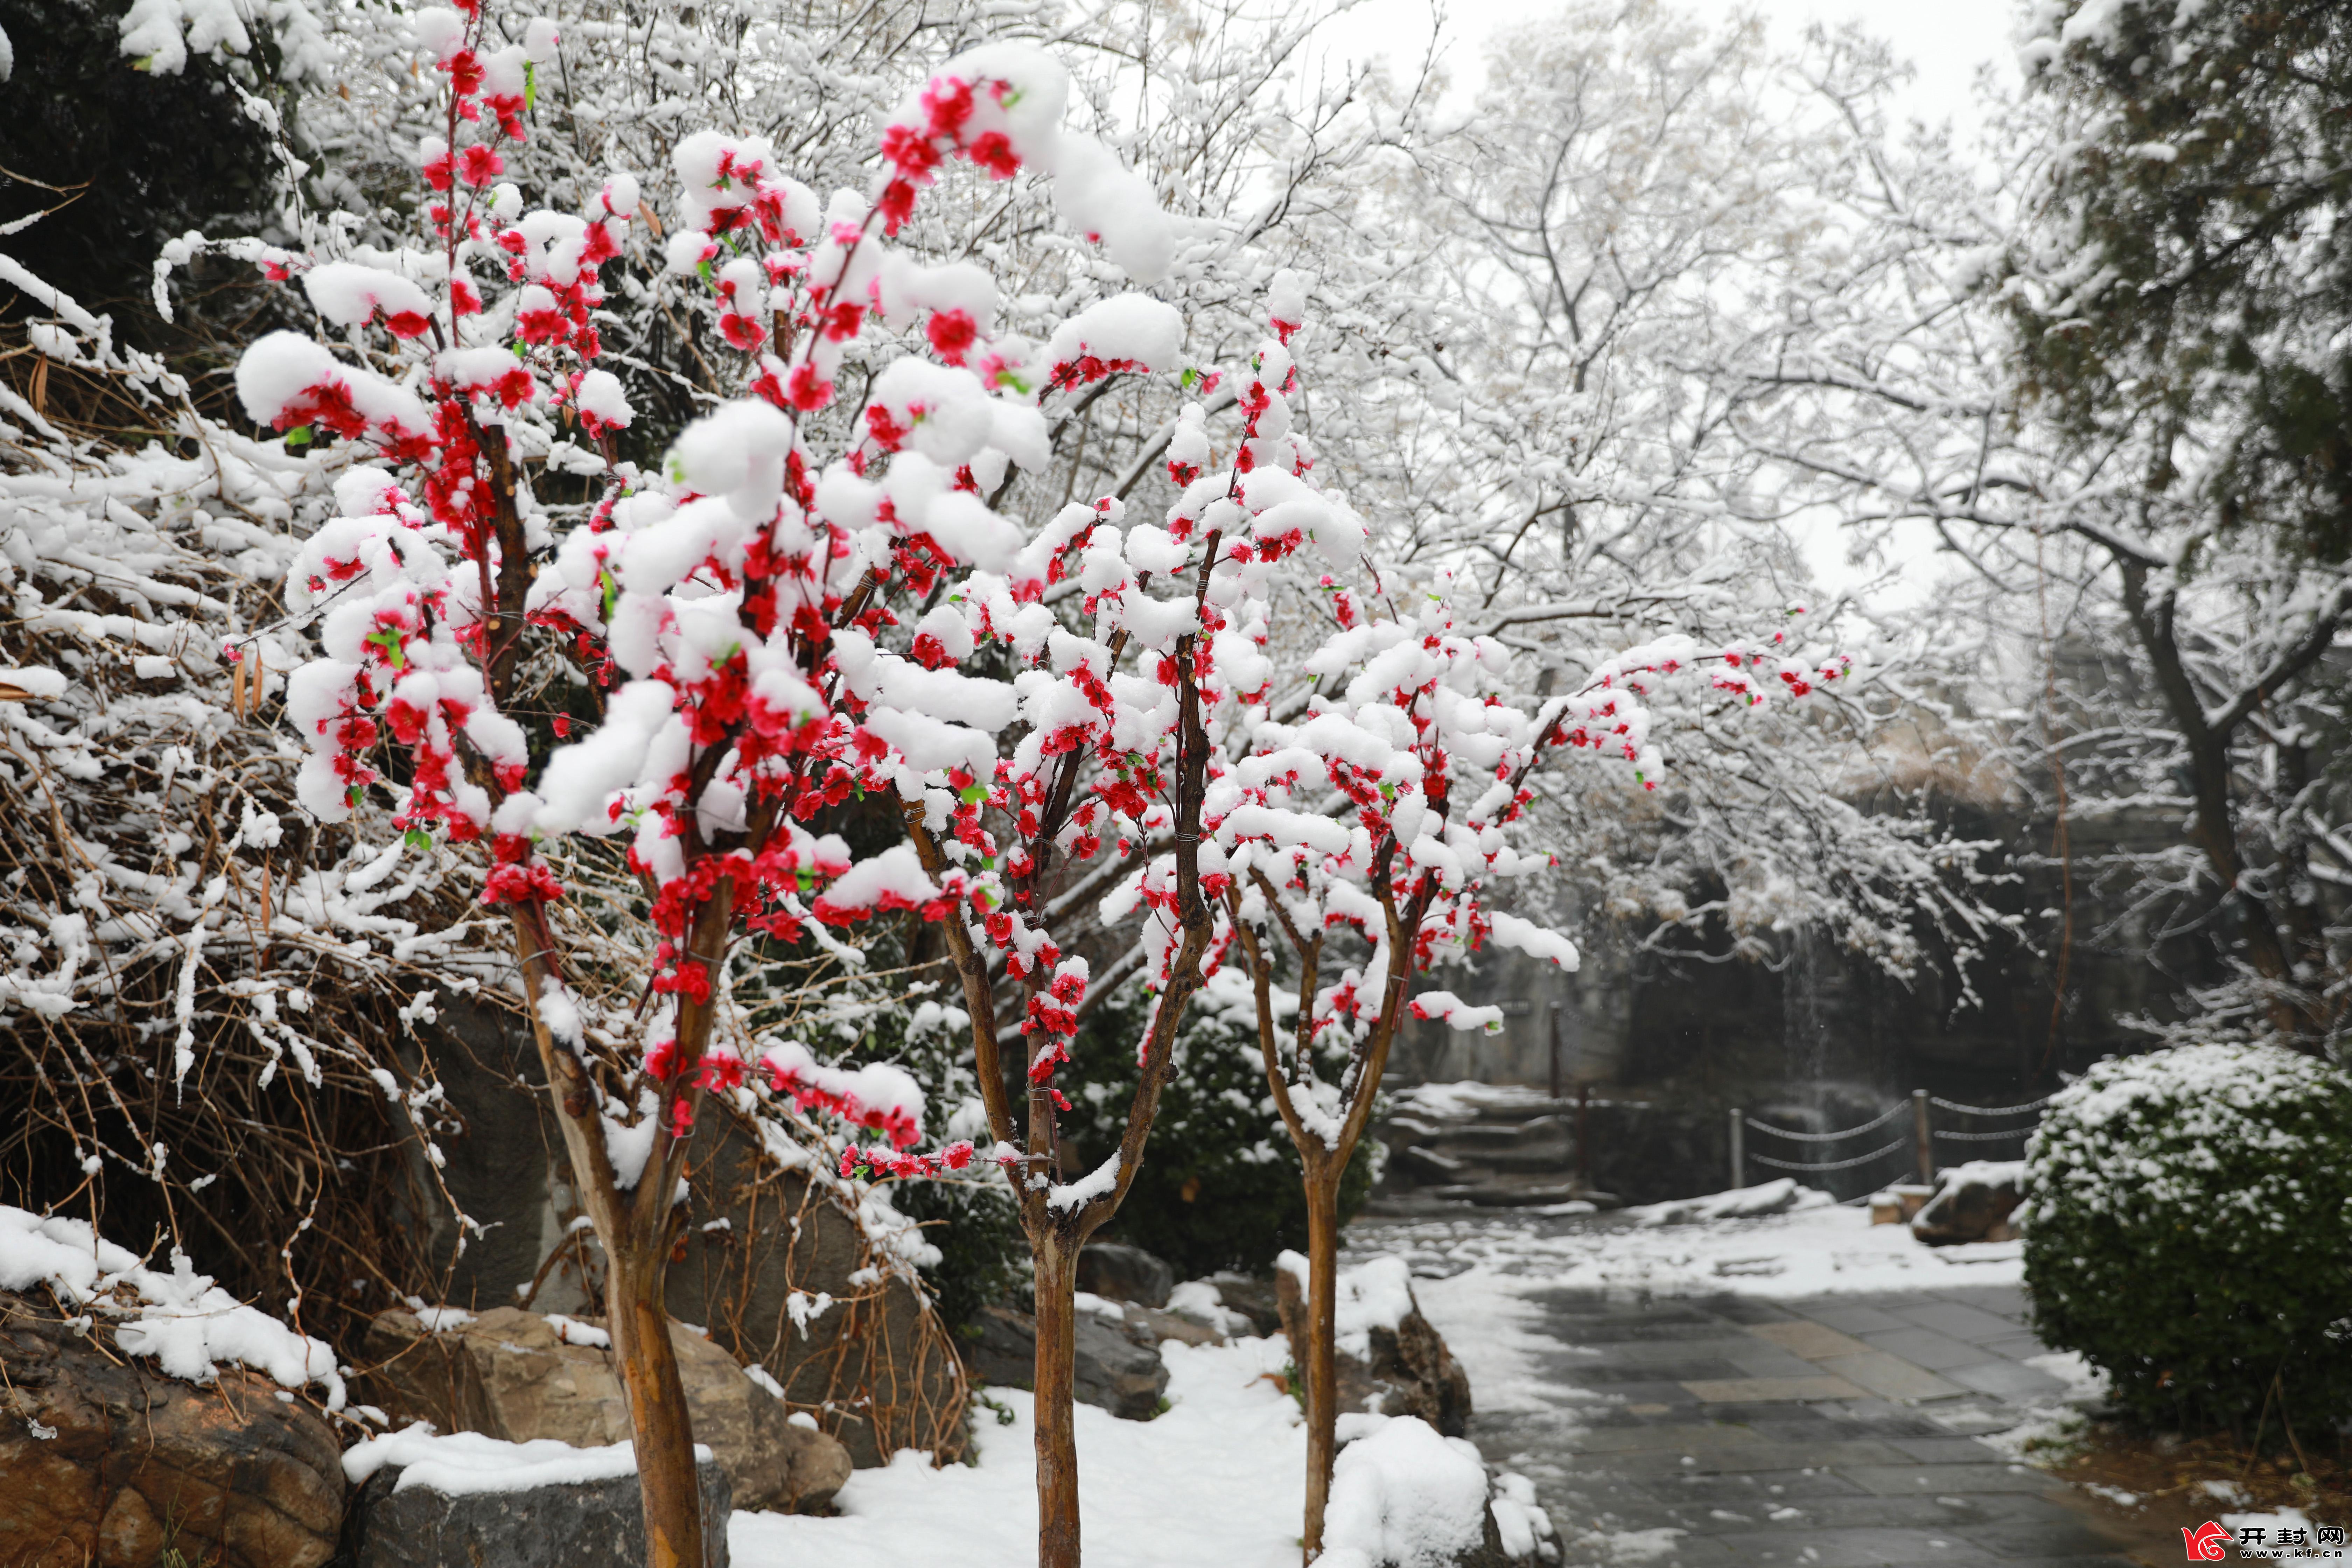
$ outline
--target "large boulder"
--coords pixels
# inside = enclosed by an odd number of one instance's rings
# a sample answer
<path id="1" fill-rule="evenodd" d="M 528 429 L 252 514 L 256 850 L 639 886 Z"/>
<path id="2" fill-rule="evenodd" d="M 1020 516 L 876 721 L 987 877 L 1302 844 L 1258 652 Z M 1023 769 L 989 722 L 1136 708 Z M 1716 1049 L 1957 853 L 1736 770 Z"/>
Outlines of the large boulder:
<path id="1" fill-rule="evenodd" d="M 690 1154 L 695 1187 L 666 1291 L 673 1312 L 707 1325 L 711 1342 L 772 1377 L 791 1412 L 806 1415 L 844 1444 L 856 1466 L 878 1466 L 904 1447 L 956 1457 L 964 1438 L 965 1384 L 955 1346 L 908 1259 L 923 1245 L 911 1228 L 893 1247 L 881 1240 L 889 1216 L 877 1206 L 862 1210 L 824 1172 L 807 1169 L 798 1150 L 770 1146 L 761 1128 L 714 1096 L 698 1116 Z M 446 1098 L 439 1110 L 465 1130 L 438 1138 L 446 1166 L 419 1172 L 418 1192 L 449 1194 L 472 1227 L 444 1208 L 402 1216 L 429 1238 L 435 1261 L 452 1280 L 443 1299 L 467 1306 L 522 1305 L 569 1315 L 593 1311 L 602 1263 L 577 1223 L 582 1215 L 530 1029 L 496 1007 L 460 997 L 438 1003 L 439 1021 L 413 1049 L 428 1053 Z"/>
<path id="2" fill-rule="evenodd" d="M 1171 1374 L 1157 1351 L 1097 1313 L 1079 1311 L 1075 1340 L 1074 1397 L 1127 1419 L 1149 1420 L 1159 1413 Z M 981 1383 L 1024 1388 L 1033 1387 L 1035 1355 L 1034 1318 L 1005 1306 L 984 1307 L 974 1325 L 980 1331 L 964 1345 L 971 1375 Z"/>
<path id="3" fill-rule="evenodd" d="M 345 1508 L 339 1442 L 323 1418 L 260 1374 L 226 1367 L 207 1387 L 161 1375 L 142 1358 L 116 1353 L 107 1324 L 69 1324 L 23 1296 L 0 1291 L 0 1561 L 13 1568 L 150 1568 L 174 1548 L 184 1561 L 231 1568 L 318 1568 L 331 1557 Z"/>
<path id="4" fill-rule="evenodd" d="M 2010 1221 L 2024 1197 L 2025 1168 L 2023 1163 L 1973 1162 L 1942 1171 L 1935 1194 L 1914 1215 L 1911 1227 L 1916 1239 L 1935 1246 L 2014 1239 L 2018 1233 Z"/>
<path id="5" fill-rule="evenodd" d="M 883 1246 L 870 1226 L 816 1173 L 784 1163 L 798 1152 L 770 1149 L 756 1128 L 714 1100 L 698 1119 L 694 1137 L 695 1211 L 670 1273 L 667 1294 L 674 1310 L 700 1317 L 714 1342 L 772 1374 L 793 1411 L 810 1414 L 845 1445 L 857 1467 L 881 1466 L 902 1449 L 924 1450 L 944 1462 L 961 1455 L 967 1387 L 955 1343 L 903 1251 Z M 920 1247 L 919 1231 L 902 1236 L 903 1246 Z"/>
<path id="6" fill-rule="evenodd" d="M 1082 1247 L 1077 1261 L 1076 1288 L 1109 1301 L 1131 1303 L 1152 1309 L 1166 1309 L 1176 1282 L 1171 1266 L 1140 1247 L 1114 1243 L 1090 1243 Z"/>
<path id="7" fill-rule="evenodd" d="M 1355 1268 L 1341 1269 L 1337 1284 L 1338 1410 L 1420 1418 L 1445 1437 L 1463 1437 L 1473 1408 L 1468 1375 L 1420 1310 L 1411 1292 L 1409 1268 L 1402 1259 L 1381 1257 Z M 1286 1251 L 1276 1264 L 1276 1285 L 1284 1331 L 1296 1352 L 1307 1342 L 1307 1261 L 1297 1254 Z"/>
<path id="8" fill-rule="evenodd" d="M 338 1568 L 637 1568 L 647 1557 L 640 1484 L 630 1455 L 593 1449 L 558 1451 L 552 1443 L 519 1446 L 446 1438 L 414 1439 L 405 1433 L 354 1450 L 365 1476 L 352 1500 Z M 730 1489 L 726 1472 L 714 1459 L 705 1459 L 698 1468 L 707 1568 L 727 1568 Z M 379 1463 L 370 1449 L 389 1450 L 390 1458 Z"/>
<path id="9" fill-rule="evenodd" d="M 626 1397 L 606 1334 L 597 1322 L 501 1308 L 476 1316 L 447 1310 L 428 1310 L 431 1324 L 413 1311 L 383 1312 L 371 1323 L 365 1352 L 376 1366 L 373 1393 L 378 1404 L 404 1417 L 429 1421 L 443 1431 L 477 1433 L 510 1442 L 552 1439 L 585 1448 L 624 1442 L 632 1436 Z M 749 1510 L 823 1511 L 851 1472 L 850 1458 L 842 1445 L 788 1407 L 708 1338 L 673 1321 L 672 1335 L 695 1439 L 709 1446 L 729 1479 L 734 1505 Z"/>

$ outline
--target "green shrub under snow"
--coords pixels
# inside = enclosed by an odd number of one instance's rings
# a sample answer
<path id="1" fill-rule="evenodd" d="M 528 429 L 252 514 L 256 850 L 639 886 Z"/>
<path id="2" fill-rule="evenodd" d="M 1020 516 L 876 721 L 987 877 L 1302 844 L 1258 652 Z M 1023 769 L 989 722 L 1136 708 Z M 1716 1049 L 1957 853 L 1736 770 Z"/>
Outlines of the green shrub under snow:
<path id="1" fill-rule="evenodd" d="M 2051 1345 L 2078 1352 L 2108 1373 L 2118 1402 L 2143 1416 L 2248 1429 L 2263 1418 L 2272 1442 L 2282 1436 L 2278 1404 L 2306 1442 L 2352 1412 L 2352 1080 L 2328 1064 L 2273 1047 L 2208 1045 L 2105 1061 L 2056 1096 L 2028 1151 L 2027 1278 L 2039 1333 Z"/>

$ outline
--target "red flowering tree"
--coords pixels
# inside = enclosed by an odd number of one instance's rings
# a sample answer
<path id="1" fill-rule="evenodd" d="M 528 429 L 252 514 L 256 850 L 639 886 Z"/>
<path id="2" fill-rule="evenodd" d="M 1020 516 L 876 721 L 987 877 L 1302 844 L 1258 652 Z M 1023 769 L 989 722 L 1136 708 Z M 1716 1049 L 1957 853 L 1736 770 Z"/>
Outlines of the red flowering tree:
<path id="1" fill-rule="evenodd" d="M 368 353 L 364 363 L 294 332 L 256 342 L 236 377 L 247 411 L 299 442 L 332 436 L 382 460 L 352 468 L 292 574 L 290 606 L 316 626 L 320 652 L 289 679 L 287 711 L 308 742 L 301 800 L 330 821 L 382 795 L 413 840 L 482 847 L 485 901 L 506 925 L 583 1204 L 604 1251 L 607 1313 L 631 1400 L 652 1562 L 701 1561 L 690 1436 L 664 1320 L 663 1289 L 696 1110 L 709 1093 L 774 1093 L 886 1135 L 844 1154 L 845 1174 L 923 1176 L 971 1163 L 970 1143 L 920 1152 L 919 1108 L 787 1046 L 752 1058 L 720 1026 L 730 955 L 746 941 L 794 943 L 905 910 L 939 924 L 965 992 L 996 1163 L 1014 1185 L 1036 1266 L 1040 1563 L 1075 1565 L 1079 1552 L 1071 1391 L 1077 1249 L 1118 1208 L 1138 1167 L 1186 1005 L 1213 959 L 1232 875 L 1205 818 L 1269 679 L 1273 584 L 1302 545 L 1352 566 L 1364 531 L 1344 505 L 1318 498 L 1281 399 L 1285 351 L 1270 342 L 1244 400 L 1248 434 L 1225 471 L 1205 474 L 1205 427 L 1190 415 L 1167 447 L 1181 498 L 1162 526 L 1128 521 L 1118 499 L 1075 504 L 1027 531 L 989 507 L 1011 464 L 1041 468 L 1050 457 L 1043 405 L 1115 377 L 1184 370 L 1180 313 L 1137 293 L 1099 301 L 1036 342 L 1000 330 L 995 284 L 974 264 L 928 265 L 892 243 L 927 185 L 957 159 L 996 179 L 1050 173 L 1061 214 L 1134 279 L 1165 268 L 1171 234 L 1147 191 L 1098 143 L 1061 132 L 1065 79 L 1034 51 L 991 47 L 958 58 L 891 118 L 875 188 L 821 205 L 760 141 L 698 132 L 675 149 L 685 205 L 665 246 L 670 269 L 706 280 L 720 334 L 740 356 L 743 395 L 683 431 L 656 477 L 621 460 L 615 437 L 635 419 L 621 383 L 598 363 L 604 278 L 639 215 L 635 180 L 615 173 L 585 212 L 531 211 L 498 176 L 527 122 L 542 31 L 492 52 L 476 15 L 425 12 L 417 34 L 447 81 L 446 132 L 422 148 L 431 246 L 391 254 L 259 253 Z M 1087 962 L 1056 938 L 1077 902 L 1108 889 L 1118 915 L 1140 915 L 1153 1005 L 1137 1047 L 1144 1069 L 1118 1152 L 1091 1173 L 1060 1168 L 1058 1078 L 1090 984 Z M 560 869 L 595 840 L 619 841 L 656 940 L 635 1014 L 599 1010 L 583 992 L 548 911 L 572 892 Z M 599 453 L 600 494 L 560 539 L 522 462 L 554 426 L 578 431 Z M 525 661 L 566 661 L 589 689 L 592 718 L 518 711 Z M 853 796 L 890 802 L 906 838 L 860 858 L 824 826 Z M 1284 330 L 1301 290 L 1282 279 L 1274 312 Z M 985 658 L 1011 680 L 959 668 Z"/>

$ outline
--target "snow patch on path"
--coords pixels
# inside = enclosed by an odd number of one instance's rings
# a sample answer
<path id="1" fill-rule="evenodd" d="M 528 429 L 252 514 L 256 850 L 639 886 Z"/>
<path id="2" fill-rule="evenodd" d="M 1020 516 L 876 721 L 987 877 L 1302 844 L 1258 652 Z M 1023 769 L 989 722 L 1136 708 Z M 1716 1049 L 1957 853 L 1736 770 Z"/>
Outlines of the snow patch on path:
<path id="1" fill-rule="evenodd" d="M 1420 1275 L 1454 1273 L 1469 1265 L 1493 1278 L 1510 1277 L 1510 1289 L 1520 1294 L 1541 1289 L 1621 1289 L 1668 1296 L 1734 1294 L 1787 1299 L 1839 1294 L 1944 1290 L 1960 1287 L 2019 1285 L 2023 1281 L 2021 1241 L 1929 1247 L 1915 1239 L 1905 1225 L 1873 1226 L 1866 1209 L 1829 1203 L 1748 1216 L 1721 1213 L 1729 1204 L 1712 1198 L 1581 1220 L 1547 1233 L 1517 1217 L 1427 1220 L 1360 1227 L 1354 1240 L 1408 1254 Z M 1415 1289 L 1428 1301 L 1433 1282 L 1416 1279 Z M 1670 1209 L 1692 1215 L 1685 1223 L 1657 1215 Z M 1450 1343 L 1453 1330 L 1432 1314 Z"/>

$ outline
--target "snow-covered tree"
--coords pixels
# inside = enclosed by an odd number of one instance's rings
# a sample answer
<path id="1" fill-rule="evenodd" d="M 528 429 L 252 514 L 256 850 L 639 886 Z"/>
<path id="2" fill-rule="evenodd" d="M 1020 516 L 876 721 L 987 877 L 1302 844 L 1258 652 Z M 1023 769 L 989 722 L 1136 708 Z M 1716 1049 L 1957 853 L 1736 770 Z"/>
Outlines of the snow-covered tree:
<path id="1" fill-rule="evenodd" d="M 1953 777 L 1941 692 L 1974 650 L 1872 612 L 1873 584 L 1824 594 L 1810 567 L 1804 531 L 1829 526 L 1810 465 L 1850 460 L 1792 379 L 1788 345 L 1839 341 L 1846 289 L 1883 286 L 1873 267 L 1905 237 L 1874 185 L 1891 68 L 1882 52 L 1838 37 L 1776 51 L 1752 19 L 1713 26 L 1653 0 L 1581 4 L 1503 29 L 1491 43 L 1478 112 L 1454 134 L 1422 145 L 1398 221 L 1428 230 L 1471 320 L 1445 335 L 1423 378 L 1452 395 L 1449 435 L 1426 465 L 1433 500 L 1407 531 L 1382 537 L 1389 561 L 1454 563 L 1461 623 L 1531 659 L 1544 692 L 1577 689 L 1625 647 L 1675 632 L 1719 647 L 1771 624 L 1853 654 L 1867 675 L 1800 709 L 1758 714 L 1705 686 L 1659 694 L 1661 724 L 1677 736 L 1671 782 L 1639 809 L 1622 810 L 1599 758 L 1567 759 L 1533 781 L 1566 871 L 1537 895 L 1566 914 L 1568 885 L 1651 948 L 1711 947 L 1776 963 L 1800 927 L 1906 982 L 1925 967 L 1948 964 L 1965 996 L 1970 967 L 2006 950 L 1976 861 L 1985 847 L 1955 841 L 1939 825 L 1928 787 Z"/>

